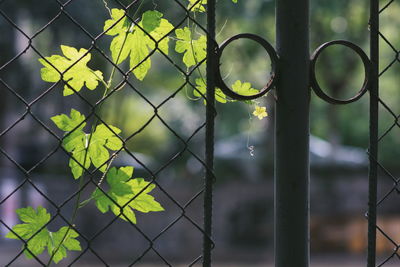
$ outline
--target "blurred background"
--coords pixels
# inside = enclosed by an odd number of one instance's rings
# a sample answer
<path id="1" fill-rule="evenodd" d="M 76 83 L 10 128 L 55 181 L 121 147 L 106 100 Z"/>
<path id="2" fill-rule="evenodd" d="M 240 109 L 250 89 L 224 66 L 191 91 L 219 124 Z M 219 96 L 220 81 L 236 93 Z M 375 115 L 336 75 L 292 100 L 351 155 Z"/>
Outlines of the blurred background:
<path id="1" fill-rule="evenodd" d="M 148 239 L 155 238 L 154 249 L 169 261 L 177 265 L 187 266 L 201 254 L 202 234 L 195 225 L 202 225 L 202 210 L 203 168 L 196 156 L 203 159 L 205 108 L 202 100 L 193 100 L 193 88 L 186 86 L 159 108 L 160 116 L 141 129 L 155 113 L 149 102 L 157 106 L 176 92 L 184 82 L 184 77 L 163 55 L 155 54 L 152 58 L 152 68 L 142 82 L 130 77 L 134 90 L 128 86 L 109 97 L 100 112 L 104 121 L 121 129 L 123 138 L 134 135 L 126 144 L 137 160 L 122 152 L 114 163 L 120 166 L 135 165 L 134 177 L 152 178 L 148 171 L 157 173 L 158 186 L 153 195 L 165 207 L 165 212 L 144 214 L 137 213 L 137 229 L 119 219 L 113 222 L 114 215 L 100 213 L 92 203 L 81 209 L 75 225 L 90 240 L 90 248 L 82 256 L 74 252 L 59 264 L 64 267 L 76 259 L 75 266 L 105 266 L 99 256 L 111 266 L 127 266 L 149 248 Z M 70 175 L 67 156 L 59 147 L 59 142 L 48 130 L 63 136 L 49 118 L 74 108 L 86 114 L 90 112 L 89 103 L 95 104 L 103 92 L 82 89 L 81 93 L 88 103 L 76 95 L 62 97 L 62 84 L 50 89 L 51 84 L 41 81 L 39 53 L 45 56 L 61 53 L 60 45 L 88 48 L 92 42 L 91 36 L 99 36 L 109 15 L 102 0 L 40 0 L 2 0 L 0 4 L 0 93 L 0 149 L 0 219 L 10 227 L 20 222 L 14 210 L 26 206 L 44 206 L 54 215 L 58 205 L 63 216 L 70 219 L 78 183 Z M 260 105 L 266 106 L 269 116 L 260 121 L 252 115 L 253 107 L 244 103 L 217 104 L 215 148 L 216 183 L 214 193 L 214 238 L 216 246 L 213 252 L 215 266 L 266 266 L 273 263 L 273 224 L 274 98 L 272 94 L 260 100 Z M 357 102 L 343 106 L 332 106 L 312 94 L 310 155 L 311 161 L 311 250 L 313 266 L 365 266 L 367 238 L 365 213 L 367 209 L 368 185 L 368 161 L 366 150 L 368 146 L 369 104 L 368 94 Z M 369 2 L 361 0 L 313 0 L 311 8 L 311 51 L 325 42 L 335 39 L 345 39 L 356 43 L 369 53 Z M 219 43 L 235 34 L 248 32 L 260 35 L 275 44 L 274 0 L 239 0 L 236 5 L 229 0 L 219 0 L 217 8 L 217 39 Z M 317 76 L 321 85 L 329 95 L 346 99 L 355 94 L 363 84 L 364 74 L 361 60 L 347 48 L 329 47 L 317 61 Z M 400 42 L 400 4 L 396 0 L 381 15 L 381 31 L 393 46 L 381 39 L 381 70 L 391 65 L 381 78 L 381 97 L 396 115 L 400 113 L 400 79 L 397 53 Z M 233 43 L 224 52 L 221 69 L 228 85 L 240 80 L 252 83 L 254 88 L 261 88 L 269 79 L 269 59 L 265 51 L 252 41 L 241 40 Z M 396 243 L 400 242 L 400 208 L 396 192 L 379 208 L 379 224 Z M 380 161 L 395 178 L 399 175 L 400 137 L 397 126 L 380 143 Z M 156 8 L 174 25 L 180 23 L 187 13 L 174 1 L 143 0 L 142 11 Z M 113 68 L 100 52 L 109 56 L 110 36 L 104 36 L 95 41 L 99 50 L 93 50 L 90 68 L 103 71 L 107 78 Z M 2 224 L 0 240 L 0 265 L 6 265 L 18 255 L 22 242 L 3 238 L 8 231 Z M 393 254 L 394 244 L 378 232 L 377 250 L 380 259 Z M 156 252 L 150 250 L 139 263 L 145 266 L 165 266 Z M 391 177 L 381 174 L 379 180 L 379 196 L 384 195 L 394 185 Z M 383 134 L 393 123 L 392 114 L 382 109 L 380 115 L 380 130 Z M 174 51 L 175 34 L 171 34 L 169 57 L 183 69 L 182 56 Z M 10 266 L 36 266 L 34 261 L 27 261 L 22 254 Z M 199 129 L 180 158 L 169 161 L 186 147 L 184 142 Z M 49 227 L 55 229 L 64 224 L 58 216 Z M 30 109 L 35 118 L 28 114 L 22 99 L 33 104 Z M 204 25 L 205 15 L 197 12 L 196 19 Z M 112 0 L 107 0 L 109 8 L 119 6 Z M 124 78 L 117 71 L 115 84 Z M 89 245 L 86 240 L 80 239 L 83 249 Z M 84 189 L 84 195 L 88 196 L 94 188 Z M 64 13 L 59 14 L 61 4 L 65 4 Z M 189 1 L 179 0 L 186 7 Z"/>

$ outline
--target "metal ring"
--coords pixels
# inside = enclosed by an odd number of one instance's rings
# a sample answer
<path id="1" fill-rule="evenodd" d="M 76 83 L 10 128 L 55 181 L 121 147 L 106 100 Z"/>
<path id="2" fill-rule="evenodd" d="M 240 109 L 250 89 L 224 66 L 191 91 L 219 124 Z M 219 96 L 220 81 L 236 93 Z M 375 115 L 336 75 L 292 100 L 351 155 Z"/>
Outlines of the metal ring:
<path id="1" fill-rule="evenodd" d="M 369 85 L 370 81 L 370 75 L 371 63 L 368 57 L 360 47 L 348 41 L 344 40 L 335 40 L 323 44 L 317 48 L 311 57 L 310 68 L 310 82 L 314 92 L 322 99 L 329 103 L 334 104 L 346 104 L 354 102 L 361 98 L 368 90 Z M 315 68 L 316 62 L 319 56 L 323 50 L 332 45 L 342 45 L 351 49 L 358 54 L 362 61 L 364 66 L 365 72 L 365 76 L 363 84 L 361 88 L 357 94 L 353 97 L 348 99 L 338 99 L 328 96 L 321 88 L 316 78 Z"/>
<path id="2" fill-rule="evenodd" d="M 221 46 L 218 48 L 217 55 L 217 60 L 218 66 L 216 74 L 216 84 L 223 92 L 225 94 L 233 99 L 238 100 L 252 100 L 260 97 L 266 94 L 274 85 L 278 75 L 277 71 L 278 57 L 274 48 L 270 45 L 268 41 L 256 35 L 247 33 L 242 33 L 244 34 L 239 34 L 232 37 L 223 42 Z M 229 87 L 225 83 L 222 78 L 220 70 L 220 60 L 223 52 L 226 47 L 232 42 L 239 39 L 249 39 L 254 41 L 261 45 L 267 52 L 271 60 L 271 75 L 270 79 L 266 85 L 261 89 L 259 93 L 252 95 L 247 96 L 239 94 L 235 92 Z"/>

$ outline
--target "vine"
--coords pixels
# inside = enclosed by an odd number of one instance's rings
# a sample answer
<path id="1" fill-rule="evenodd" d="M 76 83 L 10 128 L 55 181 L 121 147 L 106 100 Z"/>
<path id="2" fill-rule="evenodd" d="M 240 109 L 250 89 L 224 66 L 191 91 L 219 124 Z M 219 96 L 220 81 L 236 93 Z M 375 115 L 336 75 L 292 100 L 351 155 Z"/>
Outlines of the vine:
<path id="1" fill-rule="evenodd" d="M 57 128 L 64 133 L 61 143 L 62 147 L 70 156 L 68 164 L 74 179 L 79 179 L 78 197 L 70 221 L 56 232 L 49 231 L 47 226 L 52 220 L 51 214 L 44 208 L 40 206 L 36 208 L 29 207 L 17 209 L 16 212 L 22 222 L 12 227 L 6 238 L 22 240 L 24 244 L 22 249 L 28 259 L 36 258 L 47 249 L 49 256 L 47 267 L 67 257 L 67 251 L 82 251 L 78 232 L 74 230 L 76 215 L 79 209 L 93 201 L 98 210 L 102 213 L 111 212 L 120 219 L 137 224 L 136 212 L 146 213 L 164 211 L 163 207 L 150 193 L 157 186 L 141 178 L 133 178 L 134 166 L 127 166 L 118 168 L 111 165 L 119 153 L 125 149 L 123 140 L 120 136 L 122 131 L 115 126 L 102 123 L 97 118 L 88 131 L 85 131 L 88 119 L 76 109 L 71 109 L 70 113 L 57 115 L 50 118 Z M 156 52 L 168 55 L 171 40 L 175 41 L 175 52 L 182 55 L 182 61 L 189 70 L 195 66 L 204 64 L 206 58 L 207 37 L 194 31 L 191 25 L 176 29 L 158 10 L 150 10 L 143 12 L 139 22 L 133 22 L 141 6 L 136 11 L 132 18 L 128 18 L 125 10 L 108 8 L 107 2 L 102 0 L 111 17 L 105 21 L 103 29 L 105 34 L 113 37 L 109 49 L 114 64 L 118 65 L 129 59 L 129 71 L 141 82 L 152 67 L 151 55 Z M 43 81 L 55 83 L 62 81 L 64 83 L 63 96 L 67 97 L 81 91 L 85 87 L 91 91 L 104 86 L 103 100 L 111 90 L 116 67 L 111 70 L 109 81 L 105 81 L 103 71 L 94 70 L 88 66 L 92 54 L 86 49 L 61 45 L 62 55 L 53 55 L 38 60 L 43 66 L 40 73 Z M 103 174 L 97 182 L 97 186 L 88 199 L 81 202 L 81 193 L 84 181 L 84 173 L 92 167 Z M 198 70 L 199 77 L 195 79 L 195 87 L 193 94 L 195 100 L 205 98 L 207 86 L 199 67 Z M 249 84 L 238 80 L 231 86 L 234 91 L 243 95 L 251 95 L 259 92 Z M 188 0 L 188 9 L 195 13 L 205 12 L 207 0 Z M 255 107 L 253 115 L 261 119 L 267 116 L 266 108 L 258 106 L 258 101 L 245 101 Z M 228 97 L 220 89 L 216 87 L 215 98 L 218 103 L 236 102 Z M 101 109 L 103 102 L 95 107 L 95 111 Z M 119 90 L 125 86 L 126 82 L 114 89 Z M 175 37 L 168 36 L 174 30 Z M 109 190 L 101 188 L 104 183 Z M 238 0 L 232 0 L 235 4 Z"/>

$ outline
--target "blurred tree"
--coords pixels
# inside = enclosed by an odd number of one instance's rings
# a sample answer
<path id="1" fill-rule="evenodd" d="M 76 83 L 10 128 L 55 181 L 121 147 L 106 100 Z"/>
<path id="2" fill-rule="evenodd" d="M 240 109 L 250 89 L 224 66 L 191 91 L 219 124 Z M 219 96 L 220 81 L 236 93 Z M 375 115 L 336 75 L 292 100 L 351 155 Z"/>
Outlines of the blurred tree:
<path id="1" fill-rule="evenodd" d="M 368 53 L 368 2 L 360 0 L 312 1 L 311 12 L 311 44 L 312 50 L 324 42 L 335 39 L 344 39 L 352 41 L 364 48 Z M 312 133 L 335 144 L 345 144 L 366 147 L 368 140 L 368 97 L 350 105 L 337 107 L 324 103 L 313 95 L 312 100 L 311 127 Z M 274 0 L 252 0 L 240 1 L 236 4 L 220 0 L 218 4 L 218 43 L 235 34 L 246 32 L 258 34 L 273 43 L 275 43 Z M 357 91 L 363 79 L 362 67 L 356 56 L 345 54 L 345 50 L 335 48 L 326 50 L 318 64 L 318 77 L 322 85 L 331 96 L 344 97 L 349 96 Z M 248 116 L 252 112 L 245 104 L 219 105 L 219 138 L 226 138 L 244 131 L 257 132 L 264 128 L 268 133 L 263 135 L 267 140 L 266 150 L 272 151 L 273 97 L 268 97 L 266 101 L 269 114 L 267 124 L 254 121 L 250 127 Z M 228 59 L 228 79 L 242 77 L 259 86 L 266 83 L 268 72 L 265 63 L 265 52 L 248 42 L 239 44 L 238 49 L 227 49 L 223 57 Z M 32 35 L 37 32 L 60 12 L 60 5 L 55 1 L 43 1 L 39 6 L 34 0 L 1 1 L 0 9 L 13 21 L 25 31 L 29 28 Z M 131 133 L 147 121 L 148 106 L 139 99 L 131 88 L 117 93 L 105 103 L 109 107 L 105 112 L 106 118 L 110 124 L 119 124 L 123 131 Z M 90 47 L 92 39 L 80 30 L 67 15 L 61 13 L 54 23 L 34 38 L 32 44 L 45 56 L 59 51 L 59 44 L 63 43 L 80 47 Z M 24 96 L 32 98 L 45 90 L 39 79 L 38 55 L 31 53 L 29 61 L 19 60 L 1 71 L 0 77 L 8 82 Z M 171 64 L 162 57 L 157 56 L 154 61 L 153 74 L 140 86 L 134 79 L 130 80 L 138 89 L 152 99 L 159 99 L 172 93 L 182 83 L 182 77 Z M 109 16 L 102 0 L 96 1 L 72 1 L 63 9 L 90 34 L 96 37 L 102 30 L 103 22 Z M 0 39 L 0 64 L 4 64 L 18 54 L 24 46 L 17 46 L 18 40 L 23 40 L 28 45 L 27 39 L 4 18 L 0 18 L 0 28 L 4 37 Z M 157 127 L 155 123 L 153 127 L 146 135 L 138 135 L 130 145 L 138 151 L 154 154 L 151 144 L 162 144 L 166 151 L 176 144 L 173 138 L 167 136 L 165 127 Z M 395 63 L 395 66 L 382 77 L 382 97 L 397 113 L 400 94 L 397 88 L 400 77 L 397 73 L 399 64 Z M 382 13 L 382 31 L 397 47 L 400 41 L 397 32 L 400 26 L 399 4 L 395 3 Z M 142 11 L 156 8 L 162 12 L 175 26 L 186 13 L 173 1 L 143 1 Z M 175 98 L 178 102 L 185 103 L 181 109 L 196 122 L 202 118 L 202 103 L 189 101 L 185 94 L 191 92 L 190 88 Z M 395 164 L 396 146 L 400 141 L 396 135 L 390 135 L 382 144 L 382 159 Z M 10 104 L 15 97 L 6 92 L 0 101 L 4 102 L 0 111 L 11 115 L 2 118 L 9 118 L 16 114 L 17 107 Z M 382 41 L 382 69 L 396 57 L 396 51 Z M 93 64 L 110 72 L 110 65 L 100 54 L 93 52 Z M 109 8 L 131 5 L 131 0 L 108 0 Z M 67 110 L 71 103 L 54 103 L 54 110 L 48 106 L 36 112 L 54 112 L 55 107 L 62 106 Z M 187 127 L 184 120 L 176 120 L 171 115 L 170 120 L 179 130 Z M 97 44 L 100 49 L 109 46 L 110 38 L 103 37 L 98 40 Z M 384 111 L 387 120 L 382 120 L 381 127 L 382 131 L 388 127 L 393 119 Z M 131 11 L 136 13 L 139 3 L 130 6 Z M 5 138 L 1 138 L 2 144 L 11 143 Z M 9 124 L 3 120 L 1 124 L 3 129 Z M 116 109 L 117 113 L 112 114 L 106 111 Z M 204 22 L 204 16 L 196 18 Z M 75 105 L 79 100 L 71 98 Z M 180 56 L 171 53 L 172 58 Z M 90 98 L 90 93 L 84 96 Z"/>

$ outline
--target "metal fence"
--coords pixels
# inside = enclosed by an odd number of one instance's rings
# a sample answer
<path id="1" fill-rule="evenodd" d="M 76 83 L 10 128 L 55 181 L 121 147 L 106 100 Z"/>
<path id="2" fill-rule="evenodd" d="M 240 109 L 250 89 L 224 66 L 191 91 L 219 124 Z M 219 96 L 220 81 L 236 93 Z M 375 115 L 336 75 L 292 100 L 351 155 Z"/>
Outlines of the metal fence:
<path id="1" fill-rule="evenodd" d="M 398 178 L 380 163 L 379 158 L 379 144 L 392 133 L 395 128 L 399 127 L 398 120 L 399 116 L 395 112 L 392 107 L 381 98 L 379 92 L 379 81 L 386 72 L 393 67 L 394 64 L 398 63 L 398 51 L 388 39 L 381 31 L 380 20 L 380 16 L 387 10 L 396 4 L 396 1 L 389 1 L 385 3 L 381 1 L 371 1 L 370 32 L 371 30 L 371 51 L 372 73 L 371 71 L 372 80 L 370 90 L 370 146 L 368 151 L 370 159 L 370 173 L 369 177 L 370 185 L 369 196 L 370 194 L 369 205 L 369 209 L 367 216 L 369 224 L 368 231 L 368 266 L 384 266 L 387 264 L 398 262 L 399 256 L 398 252 L 399 246 L 394 237 L 389 235 L 379 221 L 378 211 L 384 202 L 389 202 L 390 196 L 398 193 Z M 393 252 L 377 263 L 376 254 L 377 247 L 376 246 L 377 234 L 390 242 L 393 248 Z M 393 60 L 386 66 L 380 67 L 380 44 L 387 44 L 393 52 Z M 377 195 L 379 182 L 378 176 L 382 179 L 390 178 L 393 183 L 392 187 L 382 195 Z M 393 123 L 382 131 L 379 127 L 379 117 L 387 113 L 393 118 Z M 383 91 L 388 88 L 382 88 Z"/>
<path id="2" fill-rule="evenodd" d="M 48 267 L 58 257 L 57 253 L 65 254 L 66 249 L 79 250 L 68 264 L 80 263 L 80 259 L 87 254 L 91 254 L 103 265 L 107 266 L 111 264 L 93 247 L 99 236 L 123 219 L 145 240 L 145 245 L 137 256 L 131 259 L 129 266 L 139 263 L 147 254 L 152 253 L 165 265 L 172 266 L 173 261 L 157 249 L 157 242 L 176 224 L 184 220 L 191 225 L 191 231 L 198 231 L 203 237 L 203 250 L 198 251 L 198 256 L 191 259 L 187 265 L 191 266 L 202 261 L 205 266 L 210 266 L 213 243 L 211 239 L 211 219 L 213 171 L 213 121 L 215 116 L 213 87 L 214 83 L 212 75 L 208 75 L 206 81 L 210 88 L 205 96 L 203 91 L 198 93 L 206 99 L 205 112 L 201 123 L 184 136 L 170 125 L 161 110 L 179 94 L 183 94 L 187 87 L 197 90 L 192 77 L 202 65 L 207 64 L 207 73 L 213 73 L 215 66 L 214 47 L 215 23 L 214 12 L 215 1 L 209 0 L 206 16 L 207 23 L 195 17 L 193 9 L 203 9 L 203 1 L 169 1 L 181 15 L 175 21 L 175 25 L 169 24 L 168 29 L 159 35 L 150 33 L 165 22 L 157 13 L 147 13 L 158 17 L 149 18 L 148 22 L 157 25 L 146 25 L 142 14 L 146 11 L 143 7 L 154 10 L 157 5 L 165 5 L 165 3 L 145 3 L 141 0 L 123 1 L 98 1 L 104 10 L 109 12 L 112 17 L 116 9 L 124 14 L 119 17 L 113 17 L 109 27 L 94 35 L 82 21 L 78 21 L 74 15 L 80 5 L 73 0 L 65 1 L 55 0 L 48 4 L 47 22 L 36 31 L 27 32 L 16 15 L 18 2 L 3 0 L 0 3 L 0 15 L 5 22 L 9 39 L 15 33 L 21 37 L 26 45 L 14 56 L 6 61 L 0 68 L 3 77 L 10 71 L 17 71 L 22 57 L 28 53 L 33 53 L 33 57 L 40 58 L 44 67 L 58 77 L 51 86 L 42 89 L 38 95 L 32 98 L 25 95 L 21 84 L 17 85 L 7 82 L 5 78 L 0 79 L 2 94 L 9 94 L 7 101 L 23 107 L 24 111 L 1 131 L 0 136 L 4 145 L 7 135 L 26 120 L 33 119 L 37 127 L 44 130 L 48 142 L 56 145 L 45 155 L 39 154 L 40 160 L 28 167 L 20 162 L 20 158 L 3 147 L 0 151 L 3 163 L 23 175 L 23 179 L 1 200 L 0 205 L 6 206 L 6 202 L 27 185 L 44 198 L 51 214 L 41 215 L 42 223 L 36 222 L 34 217 L 47 212 L 42 210 L 24 210 L 30 213 L 30 219 L 20 213 L 20 218 L 26 226 L 32 227 L 32 234 L 22 232 L 3 220 L 0 222 L 7 232 L 11 232 L 10 238 L 21 240 L 22 247 L 5 265 L 10 266 L 18 264 L 17 260 L 25 254 L 37 264 Z M 148 105 L 153 113 L 136 131 L 122 135 L 118 129 L 106 122 L 101 113 L 101 107 L 124 87 L 125 91 L 129 90 Z M 182 76 L 181 83 L 157 103 L 147 97 L 130 78 L 134 72 L 150 62 L 150 58 L 156 53 L 168 61 L 169 66 Z M 180 202 L 165 189 L 157 177 L 184 155 L 189 155 L 205 169 L 204 185 L 184 203 Z M 179 149 L 156 169 L 149 167 L 127 144 L 157 119 L 175 139 Z M 129 205 L 149 193 L 155 187 L 164 199 L 168 199 L 179 212 L 160 232 L 151 235 L 145 232 L 136 222 Z M 38 184 L 37 172 L 59 152 L 70 157 L 69 165 L 78 172 L 73 175 L 80 180 L 75 184 L 79 189 L 68 192 L 68 197 L 59 202 L 54 201 Z M 81 101 L 80 106 L 88 111 L 78 123 L 68 129 L 65 136 L 46 120 L 42 118 L 34 111 L 37 106 L 44 105 L 42 101 L 55 91 L 60 92 L 60 88 L 64 87 L 64 95 L 73 94 L 76 101 Z M 162 47 L 177 29 L 189 23 L 199 31 L 203 31 L 209 44 L 207 48 L 208 59 L 206 64 L 204 58 L 197 60 L 196 55 L 192 55 L 196 61 L 191 68 L 184 68 Z M 67 25 L 86 37 L 90 45 L 84 50 L 66 51 L 64 46 L 65 60 L 73 60 L 70 64 L 64 69 L 40 50 L 37 40 L 61 20 Z M 106 177 L 112 170 L 111 164 L 122 152 L 136 163 L 135 167 L 143 170 L 143 174 L 147 181 L 137 180 L 146 184 L 122 203 L 104 187 Z M 125 37 L 134 32 L 140 32 L 149 44 L 143 48 L 141 58 L 127 69 L 118 64 L 119 55 L 115 61 L 106 51 L 102 43 L 107 34 L 118 29 L 125 26 Z M 112 219 L 105 217 L 106 224 L 90 236 L 84 234 L 76 220 L 88 188 L 93 188 L 108 201 L 106 210 L 111 208 L 116 216 Z M 113 69 L 110 77 L 119 77 L 118 83 L 105 83 L 106 89 L 104 95 L 94 100 L 80 90 L 83 84 L 92 89 L 102 80 L 99 73 L 93 70 L 95 85 L 86 80 L 80 85 L 75 82 L 86 69 L 81 70 L 76 77 L 68 76 L 76 66 L 87 60 L 94 53 Z M 107 157 L 96 163 L 88 155 L 89 147 L 96 142 L 95 131 L 100 126 L 114 140 L 107 139 L 106 144 L 121 144 L 116 147 L 107 146 L 105 151 L 96 150 L 94 154 L 106 153 Z M 92 131 L 87 135 L 85 152 L 79 156 L 75 150 L 66 148 L 66 140 L 82 129 L 85 124 L 92 124 Z M 193 203 L 200 199 L 204 199 L 204 223 L 196 221 L 188 215 Z M 53 233 L 53 239 L 39 241 L 49 225 L 60 224 L 60 220 L 65 227 L 64 231 Z M 193 150 L 191 141 L 199 136 L 204 139 L 204 130 L 206 138 L 201 142 L 205 145 L 205 154 Z M 64 245 L 67 239 L 80 235 L 81 250 L 77 244 Z M 32 6 L 42 4 L 31 0 L 31 3 L 22 3 L 27 9 L 38 10 Z M 49 258 L 39 256 L 46 246 L 49 246 Z M 54 239 L 57 233 L 62 235 L 62 241 Z M 74 52 L 79 54 L 76 58 L 70 58 Z M 72 216 L 67 214 L 72 204 Z M 119 181 L 127 185 L 128 179 Z M 144 208 L 142 212 L 148 212 L 152 209 Z M 75 3 L 74 9 L 68 8 Z"/>
<path id="3" fill-rule="evenodd" d="M 52 212 L 51 216 L 29 234 L 21 235 L 15 227 L 0 219 L 1 224 L 12 233 L 11 238 L 20 240 L 23 246 L 6 265 L 11 267 L 24 253 L 41 266 L 49 266 L 60 249 L 65 255 L 66 249 L 77 250 L 76 243 L 64 245 L 66 239 L 80 236 L 81 248 L 68 265 L 77 264 L 86 253 L 90 253 L 104 265 L 110 265 L 94 247 L 97 238 L 122 219 L 146 240 L 146 245 L 136 257 L 131 259 L 129 266 L 139 263 L 151 252 L 165 265 L 172 266 L 174 262 L 161 252 L 156 243 L 176 224 L 183 220 L 190 224 L 192 231 L 199 232 L 202 238 L 202 249 L 187 265 L 192 266 L 201 262 L 205 266 L 211 266 L 211 252 L 214 246 L 212 239 L 212 190 L 215 179 L 213 171 L 214 129 L 216 86 L 233 99 L 248 100 L 260 97 L 276 86 L 276 209 L 276 267 L 309 266 L 309 103 L 311 86 L 317 96 L 332 104 L 346 104 L 359 100 L 368 90 L 370 94 L 370 145 L 368 153 L 370 158 L 368 228 L 368 267 L 383 266 L 393 258 L 399 258 L 399 244 L 382 229 L 377 222 L 377 212 L 380 205 L 392 195 L 398 193 L 398 179 L 378 161 L 378 144 L 399 125 L 399 117 L 379 96 L 379 77 L 399 61 L 399 52 L 379 30 L 379 15 L 385 12 L 396 0 L 391 0 L 382 6 L 379 0 L 371 0 L 370 32 L 371 40 L 369 58 L 358 45 L 342 40 L 334 41 L 321 45 L 310 58 L 309 51 L 309 0 L 294 1 L 284 0 L 277 1 L 277 51 L 261 37 L 249 34 L 241 34 L 233 37 L 219 46 L 215 40 L 215 0 L 181 1 L 168 1 L 181 15 L 164 31 L 157 32 L 163 20 L 159 13 L 148 13 L 147 21 L 142 14 L 144 1 L 124 1 L 114 0 L 112 4 L 124 14 L 120 17 L 109 8 L 107 2 L 99 1 L 113 18 L 100 33 L 94 34 L 80 21 L 73 16 L 68 7 L 77 1 L 54 0 L 49 20 L 35 31 L 28 33 L 17 19 L 12 1 L 2 0 L 0 4 L 0 15 L 6 23 L 10 33 L 16 32 L 26 41 L 19 52 L 0 67 L 0 73 L 17 72 L 21 59 L 28 53 L 33 53 L 47 70 L 42 71 L 42 78 L 52 71 L 55 77 L 45 78 L 55 83 L 33 97 L 24 95 L 20 89 L 0 77 L 1 89 L 25 110 L 10 122 L 0 133 L 0 139 L 5 139 L 29 117 L 56 144 L 48 153 L 40 156 L 40 160 L 28 167 L 20 162 L 18 156 L 0 147 L 3 163 L 17 170 L 24 178 L 0 202 L 0 207 L 27 185 L 44 197 Z M 260 44 L 269 54 L 272 64 L 271 81 L 255 95 L 241 95 L 226 86 L 219 71 L 219 60 L 225 47 L 240 38 L 250 39 Z M 335 99 L 329 96 L 321 89 L 315 76 L 315 64 L 320 54 L 331 45 L 343 45 L 353 50 L 362 60 L 365 70 L 365 81 L 358 94 L 352 98 L 345 100 Z M 120 134 L 120 130 L 107 122 L 100 111 L 103 104 L 113 98 L 123 88 L 133 93 L 150 107 L 152 114 L 138 129 L 126 135 Z M 68 25 L 85 36 L 90 44 L 86 50 L 63 51 L 65 55 L 73 52 L 79 55 L 74 62 L 61 70 L 38 46 L 37 40 L 61 19 L 66 20 Z M 129 147 L 128 143 L 142 133 L 155 120 L 159 121 L 176 140 L 181 147 L 165 162 L 155 169 L 151 168 Z M 185 154 L 191 155 L 204 169 L 203 185 L 184 205 L 172 195 L 160 181 L 159 176 Z M 62 153 L 70 158 L 70 164 L 79 188 L 60 202 L 53 201 L 37 184 L 35 173 L 58 153 Z M 148 194 L 154 187 L 180 211 L 162 230 L 153 235 L 147 234 L 132 216 L 129 206 L 142 196 L 152 199 Z M 184 136 L 163 117 L 162 109 L 179 94 L 183 94 L 188 87 L 205 100 L 203 122 Z M 151 64 L 150 60 L 157 52 L 182 78 L 182 82 L 160 101 L 156 102 L 148 97 L 130 77 L 134 75 L 141 81 Z M 68 132 L 63 135 L 35 112 L 36 107 L 59 88 L 64 86 L 64 94 L 74 96 L 87 111 L 82 120 L 82 114 L 71 113 L 69 118 L 59 117 L 57 127 Z M 189 39 L 190 46 L 182 50 L 194 50 L 186 57 L 192 57 L 193 64 L 186 68 L 165 50 L 166 40 L 173 37 L 175 31 L 185 26 L 186 22 L 203 33 L 207 44 L 198 50 Z M 78 210 L 84 205 L 83 196 L 89 187 L 97 193 L 90 196 L 89 201 L 106 202 L 105 207 L 99 208 L 103 213 L 111 209 L 116 216 L 91 236 L 84 235 L 76 221 Z M 87 58 L 92 53 L 112 68 L 112 75 L 119 75 L 120 79 L 115 83 L 104 82 L 102 75 L 93 70 L 89 71 L 93 78 L 77 82 L 67 73 L 82 63 L 87 63 Z M 125 154 L 141 168 L 147 181 L 133 179 L 120 177 L 119 185 L 112 184 L 111 177 L 108 188 L 103 183 L 112 170 L 112 163 L 121 153 Z M 128 57 L 131 52 L 123 51 L 128 36 L 139 33 L 148 43 L 141 47 L 141 57 L 131 61 L 128 69 L 121 67 L 119 57 Z M 92 124 L 92 131 L 85 137 L 84 154 L 78 154 L 65 143 L 86 124 Z M 376 266 L 376 237 L 377 231 L 393 244 L 394 252 Z M 38 251 L 31 245 L 49 225 L 59 219 L 67 229 L 58 234 L 58 239 L 46 236 Z M 117 192 L 111 195 L 107 189 L 133 181 L 144 184 L 120 204 Z M 393 50 L 394 60 L 383 69 L 379 71 L 379 40 L 384 40 Z M 378 200 L 378 174 L 380 170 L 393 181 L 393 187 Z M 393 124 L 381 134 L 378 129 L 379 107 L 393 116 Z M 203 223 L 196 222 L 188 213 L 198 199 L 203 199 Z M 105 51 L 103 41 L 108 35 L 122 36 L 122 40 L 113 41 L 111 49 L 120 48 L 118 55 L 111 56 Z M 87 95 L 81 87 L 85 84 L 87 88 L 92 89 L 103 82 L 106 88 L 105 93 L 95 100 Z M 95 132 L 100 125 L 107 136 L 97 151 L 89 152 L 90 142 L 96 142 Z M 193 80 L 205 65 L 206 71 L 204 83 L 208 90 L 202 91 Z M 193 140 L 204 132 L 203 155 L 193 147 Z M 45 260 L 39 255 L 46 247 L 50 247 L 50 240 L 54 247 L 49 251 L 50 259 Z M 150 10 L 166 4 L 153 2 L 144 4 Z M 136 208 L 145 213 L 162 209 L 154 208 Z M 63 211 L 72 205 L 72 216 L 66 216 Z M 20 217 L 27 225 L 34 219 L 21 216 Z M 95 155 L 108 155 L 99 161 Z M 204 14 L 202 18 L 196 15 L 195 10 Z M 93 153 L 93 157 L 88 160 L 88 153 Z M 122 175 L 115 169 L 114 176 Z M 198 58 L 200 52 L 207 56 Z M 67 123 L 79 121 L 72 126 Z M 18 85 L 18 76 L 13 79 Z M 84 67 L 78 75 L 83 75 Z"/>

